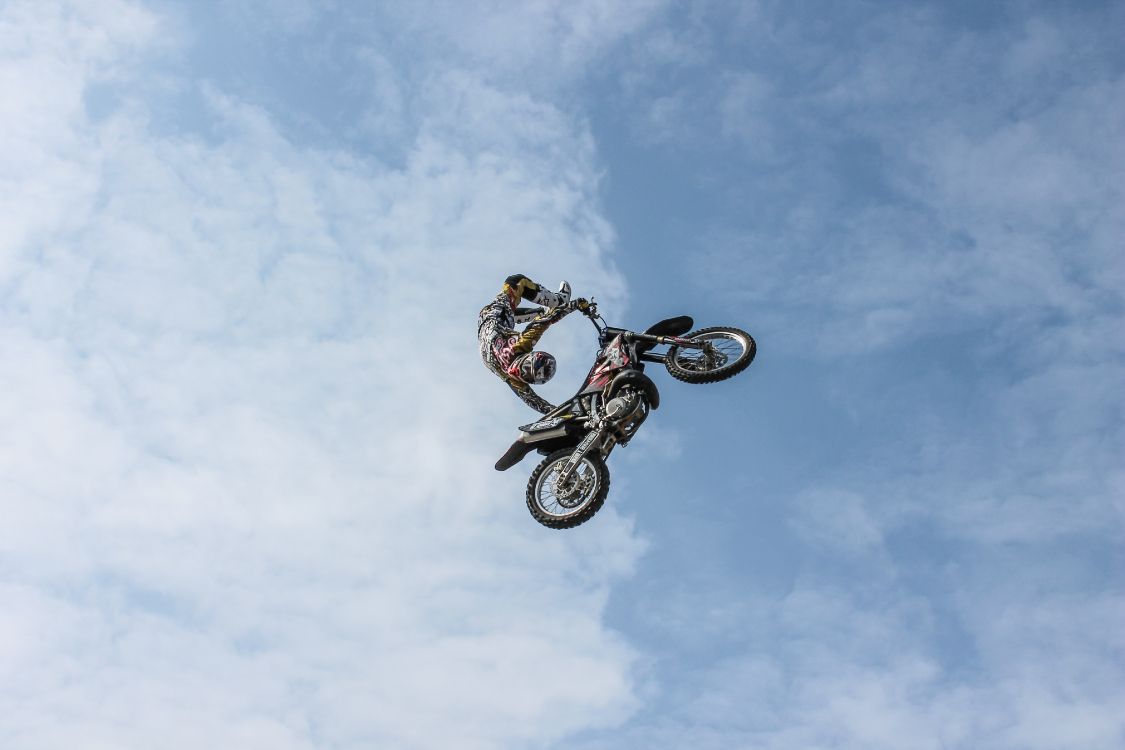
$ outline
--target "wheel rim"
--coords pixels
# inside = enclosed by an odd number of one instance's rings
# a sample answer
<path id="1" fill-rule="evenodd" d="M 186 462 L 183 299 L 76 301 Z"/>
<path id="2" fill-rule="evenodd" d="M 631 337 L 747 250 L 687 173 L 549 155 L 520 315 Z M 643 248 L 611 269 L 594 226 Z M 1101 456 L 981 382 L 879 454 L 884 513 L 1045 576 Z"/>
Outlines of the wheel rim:
<path id="1" fill-rule="evenodd" d="M 590 504 L 597 496 L 600 482 L 596 468 L 587 458 L 583 458 L 572 473 L 568 481 L 563 487 L 559 487 L 557 481 L 562 468 L 570 457 L 564 455 L 543 470 L 536 483 L 535 490 L 536 505 L 546 515 L 560 518 L 574 515 Z"/>
<path id="2" fill-rule="evenodd" d="M 682 369 L 690 372 L 709 373 L 721 372 L 737 363 L 749 349 L 749 341 L 743 336 L 734 333 L 720 332 L 708 332 L 691 337 L 692 341 L 706 342 L 711 345 L 702 349 L 678 349 L 674 359 L 676 365 Z"/>

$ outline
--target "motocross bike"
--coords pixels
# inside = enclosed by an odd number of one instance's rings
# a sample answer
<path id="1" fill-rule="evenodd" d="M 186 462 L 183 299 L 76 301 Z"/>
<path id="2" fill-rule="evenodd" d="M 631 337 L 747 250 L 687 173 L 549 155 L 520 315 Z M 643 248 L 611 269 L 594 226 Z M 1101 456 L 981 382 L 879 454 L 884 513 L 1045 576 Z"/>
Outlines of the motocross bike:
<path id="1" fill-rule="evenodd" d="M 521 434 L 494 466 L 499 472 L 511 468 L 534 450 L 546 456 L 532 472 L 526 491 L 527 508 L 540 524 L 555 529 L 573 528 L 590 519 L 602 506 L 609 491 L 610 475 L 605 461 L 615 447 L 627 445 L 651 412 L 659 407 L 660 397 L 655 383 L 644 373 L 645 363 L 661 363 L 674 378 L 689 383 L 710 383 L 725 380 L 747 369 L 756 354 L 756 344 L 750 334 L 733 327 L 709 327 L 687 333 L 695 325 L 691 316 L 668 318 L 639 333 L 607 325 L 592 301 L 584 308 L 576 307 L 595 325 L 600 349 L 582 387 L 573 397 L 535 422 L 519 428 Z M 670 347 L 661 354 L 653 350 L 659 346 Z"/>

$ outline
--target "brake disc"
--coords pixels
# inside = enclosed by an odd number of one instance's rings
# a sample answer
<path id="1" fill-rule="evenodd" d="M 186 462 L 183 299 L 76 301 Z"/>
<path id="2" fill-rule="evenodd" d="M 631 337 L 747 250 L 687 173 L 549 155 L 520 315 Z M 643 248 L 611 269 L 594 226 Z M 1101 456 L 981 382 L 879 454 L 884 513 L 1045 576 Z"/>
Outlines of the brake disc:
<path id="1" fill-rule="evenodd" d="M 560 505 L 567 508 L 572 508 L 578 505 L 582 500 L 588 485 L 588 479 L 575 472 L 565 484 L 565 486 L 561 486 L 557 479 L 553 484 L 555 495 L 558 500 Z M 581 465 L 575 469 L 577 471 Z"/>

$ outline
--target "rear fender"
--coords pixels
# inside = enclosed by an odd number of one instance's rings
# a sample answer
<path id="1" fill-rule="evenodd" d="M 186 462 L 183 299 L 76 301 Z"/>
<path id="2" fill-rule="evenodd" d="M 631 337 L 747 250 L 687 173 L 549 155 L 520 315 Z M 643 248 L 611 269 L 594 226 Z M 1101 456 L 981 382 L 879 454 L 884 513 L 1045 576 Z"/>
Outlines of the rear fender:
<path id="1" fill-rule="evenodd" d="M 499 471 L 504 471 L 519 463 L 528 453 L 537 450 L 541 453 L 547 453 L 578 443 L 584 430 L 576 421 L 567 420 L 553 426 L 546 419 L 539 422 L 521 427 L 521 434 L 512 444 L 507 451 L 496 463 L 494 468 Z"/>
<path id="2" fill-rule="evenodd" d="M 498 471 L 504 471 L 519 463 L 527 454 L 534 450 L 535 446 L 525 442 L 521 439 L 517 439 L 512 444 L 507 451 L 496 463 L 493 467 Z"/>

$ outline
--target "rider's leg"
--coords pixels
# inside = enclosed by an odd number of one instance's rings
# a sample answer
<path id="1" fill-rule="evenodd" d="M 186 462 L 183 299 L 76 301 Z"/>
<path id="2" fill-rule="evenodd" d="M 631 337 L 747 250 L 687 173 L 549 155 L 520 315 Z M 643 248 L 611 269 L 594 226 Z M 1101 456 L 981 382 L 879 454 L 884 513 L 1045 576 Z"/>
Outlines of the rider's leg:
<path id="1" fill-rule="evenodd" d="M 552 309 L 567 303 L 570 297 L 570 288 L 567 282 L 563 281 L 558 292 L 548 290 L 525 276 L 517 274 L 506 278 L 505 289 L 511 290 L 509 297 L 515 296 Z"/>

